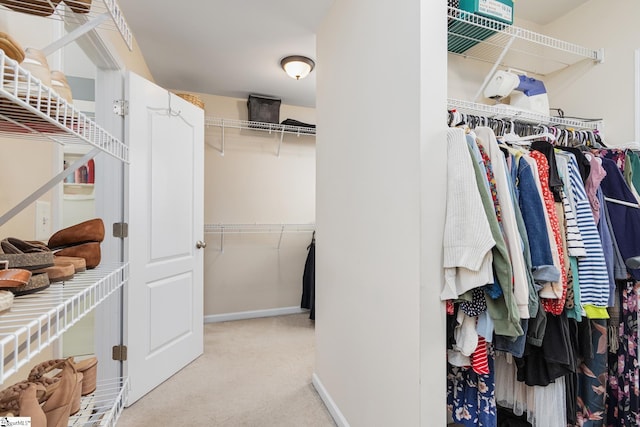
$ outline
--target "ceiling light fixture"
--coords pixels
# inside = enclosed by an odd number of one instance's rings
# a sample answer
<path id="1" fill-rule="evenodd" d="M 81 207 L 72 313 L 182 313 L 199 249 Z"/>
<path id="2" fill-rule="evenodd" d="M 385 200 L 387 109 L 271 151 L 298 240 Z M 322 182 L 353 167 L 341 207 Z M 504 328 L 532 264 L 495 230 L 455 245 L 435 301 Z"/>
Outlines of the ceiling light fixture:
<path id="1" fill-rule="evenodd" d="M 293 56 L 287 56 L 281 60 L 281 66 L 289 76 L 297 80 L 306 77 L 313 69 L 315 65 L 314 61 L 309 58 L 304 56 L 295 55 Z"/>

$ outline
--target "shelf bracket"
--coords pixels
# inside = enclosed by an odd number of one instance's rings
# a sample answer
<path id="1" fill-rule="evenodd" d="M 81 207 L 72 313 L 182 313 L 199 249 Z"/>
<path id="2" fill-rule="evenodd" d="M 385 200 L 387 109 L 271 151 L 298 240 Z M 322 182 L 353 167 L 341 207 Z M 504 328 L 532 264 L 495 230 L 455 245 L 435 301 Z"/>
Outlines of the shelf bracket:
<path id="1" fill-rule="evenodd" d="M 280 250 L 281 243 L 285 227 L 283 224 L 281 227 L 279 240 L 278 244 L 277 249 Z"/>
<path id="2" fill-rule="evenodd" d="M 487 75 L 484 80 L 481 86 L 473 98 L 473 102 L 478 102 L 484 90 L 487 85 L 504 58 L 508 52 L 515 39 L 519 34 L 520 30 L 518 29 L 510 38 L 506 44 L 503 50 L 499 56 L 496 60 L 492 68 Z"/>
<path id="3" fill-rule="evenodd" d="M 221 144 L 221 156 L 224 156 L 225 152 L 225 127 L 224 120 L 222 122 L 221 129 L 221 133 L 222 139 Z"/>
<path id="4" fill-rule="evenodd" d="M 220 248 L 221 252 L 224 252 L 224 227 L 221 227 L 220 240 Z"/>
<path id="5" fill-rule="evenodd" d="M 27 207 L 33 203 L 65 179 L 69 175 L 73 173 L 102 151 L 98 148 L 94 148 L 89 152 L 65 169 L 56 175 L 50 180 L 0 217 L 0 227 Z"/>
<path id="6" fill-rule="evenodd" d="M 68 44 L 73 42 L 90 31 L 91 31 L 111 18 L 109 14 L 105 12 L 91 20 L 86 22 L 52 43 L 42 49 L 45 56 L 48 56 L 62 48 Z"/>
<path id="7" fill-rule="evenodd" d="M 280 152 L 283 140 L 284 134 L 284 126 L 280 133 L 280 137 L 277 152 L 277 157 L 280 157 Z"/>

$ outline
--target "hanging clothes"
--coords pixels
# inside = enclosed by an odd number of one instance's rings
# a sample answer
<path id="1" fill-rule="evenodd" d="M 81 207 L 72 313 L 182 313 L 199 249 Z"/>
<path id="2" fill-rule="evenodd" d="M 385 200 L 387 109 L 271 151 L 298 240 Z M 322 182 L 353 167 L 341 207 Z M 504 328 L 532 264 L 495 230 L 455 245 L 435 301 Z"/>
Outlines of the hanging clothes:
<path id="1" fill-rule="evenodd" d="M 311 244 L 307 247 L 308 251 L 303 274 L 301 308 L 310 309 L 310 319 L 315 321 L 315 232 L 314 230 Z"/>

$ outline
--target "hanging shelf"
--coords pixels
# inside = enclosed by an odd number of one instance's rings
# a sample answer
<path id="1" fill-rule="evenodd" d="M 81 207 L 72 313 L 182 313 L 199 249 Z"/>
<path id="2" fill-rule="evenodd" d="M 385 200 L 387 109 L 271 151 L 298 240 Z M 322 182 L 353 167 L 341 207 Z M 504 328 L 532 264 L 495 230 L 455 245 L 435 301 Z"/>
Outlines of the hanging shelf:
<path id="1" fill-rule="evenodd" d="M 60 283 L 54 283 L 48 289 L 29 295 L 16 297 L 10 311 L 0 314 L 0 356 L 3 363 L 0 363 L 0 381 L 4 381 L 24 366 L 35 356 L 61 336 L 68 329 L 123 285 L 128 279 L 128 263 L 111 265 L 100 265 L 95 269 L 75 274 L 73 279 Z"/>
<path id="2" fill-rule="evenodd" d="M 221 155 L 224 155 L 225 147 L 225 129 L 230 128 L 239 129 L 243 129 L 266 132 L 280 135 L 277 153 L 279 157 L 284 134 L 292 134 L 298 136 L 302 136 L 307 135 L 312 136 L 316 136 L 316 128 L 311 127 L 295 126 L 274 123 L 270 123 L 212 117 L 205 117 L 205 127 L 220 127 L 222 134 L 222 143 L 220 151 Z"/>
<path id="3" fill-rule="evenodd" d="M 540 124 L 556 126 L 569 127 L 580 129 L 600 129 L 602 126 L 602 121 L 586 121 L 575 119 L 547 116 L 540 114 L 523 110 L 518 110 L 502 104 L 492 105 L 481 104 L 472 102 L 448 98 L 447 105 L 449 110 L 455 109 L 462 113 L 495 118 L 502 118 L 525 121 L 535 124 Z"/>
<path id="4" fill-rule="evenodd" d="M 88 25 L 93 28 L 98 27 L 102 29 L 118 31 L 122 37 L 129 50 L 133 50 L 132 33 L 116 0 L 93 0 L 90 5 L 90 10 L 86 13 L 75 13 L 62 1 L 52 3 L 58 3 L 52 14 L 45 18 L 63 21 L 72 27 L 78 27 Z M 47 0 L 38 2 L 22 2 L 21 6 L 16 5 L 11 8 L 4 6 L 3 9 L 42 16 L 43 5 Z"/>
<path id="5" fill-rule="evenodd" d="M 596 62 L 603 62 L 604 56 L 603 49 L 595 50 L 550 37 L 525 29 L 452 7 L 448 7 L 448 51 L 465 57 L 513 68 L 541 75 L 546 75 L 567 67 L 585 59 L 589 59 Z"/>

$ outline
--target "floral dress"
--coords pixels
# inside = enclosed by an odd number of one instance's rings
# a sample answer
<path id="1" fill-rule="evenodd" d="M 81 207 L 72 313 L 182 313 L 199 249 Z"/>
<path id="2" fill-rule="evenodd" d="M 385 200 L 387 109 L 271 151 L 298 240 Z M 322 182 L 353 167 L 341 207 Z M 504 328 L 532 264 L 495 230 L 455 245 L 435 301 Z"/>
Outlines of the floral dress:
<path id="1" fill-rule="evenodd" d="M 494 358 L 492 347 L 488 344 L 488 358 L 489 374 L 483 375 L 476 374 L 473 369 L 456 367 L 448 364 L 447 387 L 447 405 L 454 422 L 469 427 L 497 427 L 497 411 L 495 397 Z"/>

